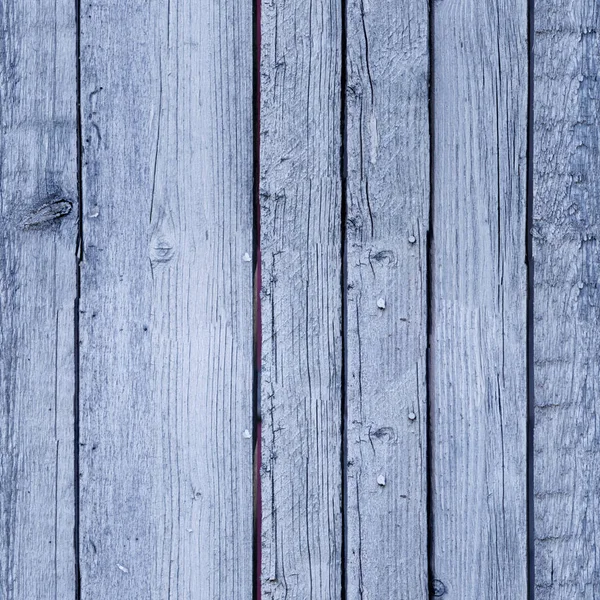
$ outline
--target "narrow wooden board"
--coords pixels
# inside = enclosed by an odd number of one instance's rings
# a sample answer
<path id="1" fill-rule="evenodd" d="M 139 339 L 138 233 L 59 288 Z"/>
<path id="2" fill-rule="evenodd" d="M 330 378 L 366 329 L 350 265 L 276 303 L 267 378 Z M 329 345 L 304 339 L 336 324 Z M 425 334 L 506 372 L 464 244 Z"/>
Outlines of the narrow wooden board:
<path id="1" fill-rule="evenodd" d="M 76 25 L 73 1 L 61 0 L 49 3 L 15 0 L 0 6 L 0 443 L 0 599 L 33 598 L 44 600 L 75 597 L 76 576 L 73 538 L 75 505 L 74 496 L 74 434 L 73 417 L 75 378 L 74 339 L 74 305 L 76 294 L 77 191 L 76 92 Z"/>
<path id="2" fill-rule="evenodd" d="M 84 600 L 117 598 L 178 599 L 251 598 L 252 590 L 252 3 L 175 0 L 163 2 L 103 0 L 82 5 L 82 106 L 84 149 L 84 245 L 81 292 L 81 596 Z"/>
<path id="3" fill-rule="evenodd" d="M 597 3 L 590 0 L 576 0 L 565 3 L 543 0 L 535 8 L 534 85 L 533 227 L 534 275 L 534 340 L 535 424 L 534 447 L 535 566 L 536 600 L 594 599 L 600 597 L 600 565 L 597 558 L 600 540 L 598 467 L 600 463 L 600 448 L 597 423 L 599 410 L 600 296 L 598 290 L 600 278 L 599 132 L 600 97 L 598 32 L 600 25 Z"/>
<path id="4" fill-rule="evenodd" d="M 340 166 L 341 134 L 341 2 L 294 0 L 262 3 L 261 135 L 260 188 L 262 274 L 262 382 L 261 386 L 262 434 L 262 598 L 304 599 L 340 598 L 342 582 L 341 471 L 342 358 L 341 331 L 341 189 Z"/>
<path id="5" fill-rule="evenodd" d="M 347 251 L 347 445 L 347 599 L 376 598 L 428 599 L 427 556 L 427 400 L 426 377 L 427 317 L 427 238 L 429 211 L 429 18 L 427 2 L 351 0 L 348 4 L 347 103 L 348 170 Z"/>
<path id="6" fill-rule="evenodd" d="M 449 599 L 527 598 L 527 468 L 526 435 L 527 410 L 526 331 L 526 180 L 528 63 L 527 56 L 527 4 L 526 0 L 474 1 L 459 2 L 452 0 L 433 4 L 433 106 L 434 122 L 431 375 L 432 495 L 433 532 L 432 547 L 433 593 Z"/>

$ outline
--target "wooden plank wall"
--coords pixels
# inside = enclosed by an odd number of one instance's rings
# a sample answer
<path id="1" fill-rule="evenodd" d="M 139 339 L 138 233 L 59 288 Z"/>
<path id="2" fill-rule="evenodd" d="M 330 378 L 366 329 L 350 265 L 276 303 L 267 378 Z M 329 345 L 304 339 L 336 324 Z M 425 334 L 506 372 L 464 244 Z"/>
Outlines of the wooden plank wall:
<path id="1" fill-rule="evenodd" d="M 451 0 L 423 3 L 412 0 L 265 0 L 261 3 L 205 0 L 63 2 L 13 0 L 0 5 L 0 600 L 49 599 L 428 599 L 594 600 L 600 596 L 598 466 L 598 222 L 599 92 L 598 9 L 592 0 Z"/>

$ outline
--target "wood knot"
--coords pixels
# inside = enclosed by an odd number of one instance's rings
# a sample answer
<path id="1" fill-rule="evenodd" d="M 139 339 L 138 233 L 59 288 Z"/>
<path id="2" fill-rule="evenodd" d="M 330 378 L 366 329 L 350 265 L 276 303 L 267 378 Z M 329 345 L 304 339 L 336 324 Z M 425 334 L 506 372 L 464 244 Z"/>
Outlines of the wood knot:
<path id="1" fill-rule="evenodd" d="M 442 581 L 438 579 L 434 579 L 432 583 L 432 589 L 434 598 L 435 597 L 440 597 L 444 596 L 447 592 L 447 589 L 445 585 Z"/>
<path id="2" fill-rule="evenodd" d="M 161 264 L 170 262 L 175 254 L 175 250 L 173 246 L 168 240 L 163 237 L 157 237 L 151 241 L 149 252 L 150 258 L 152 264 Z"/>
<path id="3" fill-rule="evenodd" d="M 36 210 L 23 221 L 23 228 L 29 228 L 40 227 L 55 222 L 55 221 L 68 215 L 71 211 L 73 206 L 72 202 L 64 199 L 53 201 L 43 205 Z"/>
<path id="4" fill-rule="evenodd" d="M 396 433 L 393 427 L 382 427 L 373 431 L 369 431 L 369 438 L 373 437 L 379 440 L 384 440 L 386 437 L 388 442 L 393 443 L 396 441 Z"/>
<path id="5" fill-rule="evenodd" d="M 368 259 L 371 266 L 375 262 L 382 266 L 387 266 L 391 267 L 396 266 L 397 262 L 396 255 L 392 250 L 388 250 L 384 249 L 377 252 L 373 253 L 369 249 Z"/>

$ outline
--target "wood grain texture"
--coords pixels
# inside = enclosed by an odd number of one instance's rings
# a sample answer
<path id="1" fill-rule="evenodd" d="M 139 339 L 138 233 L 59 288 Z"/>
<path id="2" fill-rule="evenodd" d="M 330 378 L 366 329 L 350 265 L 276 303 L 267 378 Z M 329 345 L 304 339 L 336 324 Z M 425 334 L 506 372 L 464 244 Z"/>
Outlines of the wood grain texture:
<path id="1" fill-rule="evenodd" d="M 598 553 L 600 542 L 598 467 L 600 454 L 598 425 L 600 371 L 598 361 L 600 350 L 599 328 L 600 224 L 599 127 L 600 102 L 598 33 L 600 18 L 597 3 L 590 0 L 573 0 L 566 2 L 543 0 L 536 4 L 534 60 L 534 167 L 533 172 L 534 332 L 535 432 L 534 436 L 535 496 L 535 566 L 536 600 L 597 599 L 600 595 L 600 563 Z"/>
<path id="2" fill-rule="evenodd" d="M 341 593 L 341 398 L 341 191 L 340 168 L 341 130 L 341 2 L 292 0 L 287 2 L 271 0 L 262 4 L 261 145 L 260 187 L 262 273 L 262 476 L 262 598 L 310 599 L 339 598 Z"/>
<path id="3" fill-rule="evenodd" d="M 523 0 L 507 0 L 478 2 L 450 0 L 433 4 L 434 75 L 433 80 L 434 124 L 431 371 L 432 499 L 433 527 L 433 589 L 436 594 L 453 599 L 508 598 L 523 599 L 527 597 L 526 454 L 527 377 L 526 368 L 526 254 L 527 42 L 527 3 Z"/>
<path id="4" fill-rule="evenodd" d="M 76 27 L 73 2 L 60 0 L 50 3 L 27 0 L 16 0 L 0 4 L 0 433 L 0 596 L 1 600 L 73 598 L 75 594 L 75 566 L 73 536 L 75 503 L 74 498 L 73 408 L 74 390 L 74 305 L 76 293 L 77 186 L 76 137 Z"/>
<path id="5" fill-rule="evenodd" d="M 81 292 L 81 598 L 179 599 L 250 598 L 252 591 L 252 262 L 252 186 L 252 8 L 250 3 L 209 0 L 133 1 L 104 0 L 82 4 L 82 74 L 84 247 Z"/>
<path id="6" fill-rule="evenodd" d="M 427 326 L 427 237 L 429 210 L 429 100 L 428 3 L 352 0 L 348 4 L 347 102 L 348 172 L 347 251 L 347 373 L 347 459 L 347 598 L 428 599 L 427 558 L 427 498 L 426 429 L 427 415 L 426 364 Z"/>

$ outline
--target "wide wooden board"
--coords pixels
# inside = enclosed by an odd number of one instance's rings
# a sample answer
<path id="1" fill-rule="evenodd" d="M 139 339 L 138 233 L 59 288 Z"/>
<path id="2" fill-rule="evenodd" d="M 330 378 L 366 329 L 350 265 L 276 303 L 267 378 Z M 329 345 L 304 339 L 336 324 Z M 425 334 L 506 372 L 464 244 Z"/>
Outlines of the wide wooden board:
<path id="1" fill-rule="evenodd" d="M 262 569 L 262 598 L 307 600 L 340 597 L 342 581 L 341 447 L 342 386 L 341 177 L 341 2 L 292 0 L 288 2 L 263 2 L 262 11 L 260 203 L 262 271 L 262 369 L 261 400 L 262 424 Z"/>
<path id="2" fill-rule="evenodd" d="M 76 25 L 73 1 L 61 0 L 50 3 L 28 0 L 14 0 L 0 5 L 0 599 L 34 598 L 44 600 L 75 597 L 76 582 L 74 543 L 74 405 L 75 391 L 74 324 L 76 289 L 77 192 Z"/>
<path id="3" fill-rule="evenodd" d="M 348 204 L 346 225 L 347 239 L 347 563 L 347 598 L 428 599 L 427 554 L 427 391 L 426 387 L 428 222 L 429 216 L 429 18 L 427 2 L 351 0 L 348 4 L 347 100 Z"/>
<path id="4" fill-rule="evenodd" d="M 252 106 L 252 8 L 250 3 L 179 0 L 160 2 L 104 0 L 82 5 L 81 72 L 83 132 L 83 259 L 81 269 L 81 528 L 81 596 L 84 600 L 116 598 L 177 599 L 251 598 L 252 591 Z"/>
<path id="5" fill-rule="evenodd" d="M 432 592 L 450 600 L 478 600 L 482 598 L 527 598 L 527 303 L 526 214 L 528 54 L 527 47 L 528 8 L 526 0 L 446 1 L 433 4 L 433 209 L 430 399 L 432 470 L 431 506 L 432 514 Z"/>
<path id="6" fill-rule="evenodd" d="M 561 2 L 542 0 L 535 7 L 533 173 L 534 334 L 535 432 L 534 439 L 535 581 L 536 600 L 597 599 L 600 595 L 600 565 L 597 557 L 600 541 L 598 468 L 600 464 L 600 448 L 597 425 L 599 409 L 600 297 L 598 290 L 600 275 L 600 206 L 598 199 L 600 189 L 599 132 L 600 101 L 598 32 L 600 21 L 597 3 L 592 0 Z"/>

